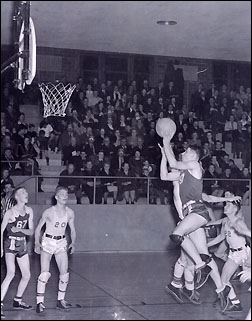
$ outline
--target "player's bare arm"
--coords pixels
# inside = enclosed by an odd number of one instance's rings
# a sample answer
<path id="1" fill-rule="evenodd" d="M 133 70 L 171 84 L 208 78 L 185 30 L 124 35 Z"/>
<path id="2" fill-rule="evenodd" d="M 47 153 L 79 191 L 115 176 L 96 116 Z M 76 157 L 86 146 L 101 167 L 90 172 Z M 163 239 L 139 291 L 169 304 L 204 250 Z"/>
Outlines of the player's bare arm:
<path id="1" fill-rule="evenodd" d="M 1 258 L 3 255 L 3 235 L 6 228 L 9 222 L 10 223 L 12 221 L 13 213 L 11 210 L 7 210 L 3 218 L 1 225 Z"/>
<path id="2" fill-rule="evenodd" d="M 73 254 L 75 250 L 76 233 L 74 222 L 74 218 L 75 218 L 73 210 L 69 209 L 69 215 L 68 213 L 69 218 L 68 219 L 68 223 L 70 228 L 71 238 L 71 244 L 69 245 L 70 253 L 71 254 Z"/>
<path id="3" fill-rule="evenodd" d="M 180 176 L 180 172 L 178 171 L 174 171 L 170 172 L 168 171 L 167 162 L 167 158 L 163 147 L 159 144 L 158 145 L 160 149 L 162 154 L 162 158 L 160 168 L 160 176 L 161 180 L 166 181 L 178 181 Z"/>
<path id="4" fill-rule="evenodd" d="M 48 209 L 44 211 L 40 220 L 35 230 L 35 250 L 34 248 L 35 253 L 40 254 L 41 252 L 40 236 L 41 230 L 44 225 L 46 222 L 48 218 L 49 213 Z"/>
<path id="5" fill-rule="evenodd" d="M 241 197 L 239 196 L 223 197 L 219 197 L 202 193 L 202 197 L 203 201 L 205 201 L 209 203 L 227 202 L 239 202 L 241 201 Z"/>

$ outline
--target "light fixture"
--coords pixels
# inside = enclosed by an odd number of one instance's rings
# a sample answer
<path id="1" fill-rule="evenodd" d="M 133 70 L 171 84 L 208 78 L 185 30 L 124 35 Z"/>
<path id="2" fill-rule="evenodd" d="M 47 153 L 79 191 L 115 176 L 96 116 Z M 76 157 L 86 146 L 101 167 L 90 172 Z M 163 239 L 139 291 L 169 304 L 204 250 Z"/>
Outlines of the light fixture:
<path id="1" fill-rule="evenodd" d="M 161 21 L 157 21 L 157 24 L 162 25 L 175 25 L 178 23 L 176 21 L 172 20 L 168 21 L 162 20 Z"/>

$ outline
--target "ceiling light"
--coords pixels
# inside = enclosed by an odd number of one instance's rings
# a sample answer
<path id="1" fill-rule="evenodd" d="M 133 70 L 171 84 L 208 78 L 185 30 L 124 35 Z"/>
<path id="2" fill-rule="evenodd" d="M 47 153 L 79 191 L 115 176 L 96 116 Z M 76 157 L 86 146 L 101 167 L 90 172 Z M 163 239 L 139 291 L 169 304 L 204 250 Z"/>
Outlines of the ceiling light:
<path id="1" fill-rule="evenodd" d="M 169 21 L 157 21 L 157 24 L 162 25 L 175 25 L 178 23 L 175 21 L 171 20 Z"/>

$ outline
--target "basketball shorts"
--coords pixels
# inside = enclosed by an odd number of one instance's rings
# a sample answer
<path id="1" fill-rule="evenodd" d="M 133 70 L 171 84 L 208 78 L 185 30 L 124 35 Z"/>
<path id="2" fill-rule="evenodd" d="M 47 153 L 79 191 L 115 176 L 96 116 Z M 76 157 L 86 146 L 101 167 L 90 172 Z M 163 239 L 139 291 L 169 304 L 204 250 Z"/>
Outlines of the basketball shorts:
<path id="1" fill-rule="evenodd" d="M 229 258 L 234 261 L 237 265 L 243 266 L 247 263 L 250 256 L 250 247 L 248 246 L 244 246 L 242 250 L 238 251 L 234 251 L 234 252 L 230 250 L 228 257 Z"/>
<path id="2" fill-rule="evenodd" d="M 52 255 L 55 255 L 61 252 L 67 252 L 68 246 L 66 238 L 60 239 L 61 240 L 57 240 L 50 238 L 49 238 L 44 235 L 43 235 L 42 239 L 42 243 L 41 243 L 43 251 L 48 253 Z"/>
<path id="3" fill-rule="evenodd" d="M 16 237 L 8 236 L 4 241 L 4 249 L 5 253 L 10 253 L 14 254 L 17 258 L 20 258 L 27 254 L 28 254 L 27 242 L 25 237 Z"/>
<path id="4" fill-rule="evenodd" d="M 200 202 L 196 202 L 196 203 L 191 204 L 186 207 L 183 211 L 183 215 L 184 217 L 190 214 L 196 214 L 201 216 L 207 220 L 208 223 L 211 220 L 210 217 L 207 207 L 205 204 Z"/>

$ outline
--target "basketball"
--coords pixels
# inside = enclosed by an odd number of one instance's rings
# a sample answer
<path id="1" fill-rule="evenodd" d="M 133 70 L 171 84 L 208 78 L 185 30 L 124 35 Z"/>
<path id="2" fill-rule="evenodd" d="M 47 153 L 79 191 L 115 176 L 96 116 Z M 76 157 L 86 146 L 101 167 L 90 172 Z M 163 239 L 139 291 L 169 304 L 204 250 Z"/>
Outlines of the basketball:
<path id="1" fill-rule="evenodd" d="M 156 131 L 159 136 L 163 138 L 165 136 L 168 134 L 171 134 L 171 138 L 173 137 L 176 131 L 176 125 L 174 121 L 172 119 L 168 118 L 161 118 L 163 119 L 159 119 L 156 124 Z"/>

